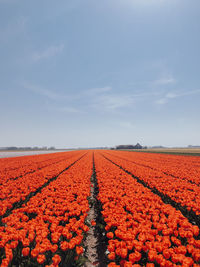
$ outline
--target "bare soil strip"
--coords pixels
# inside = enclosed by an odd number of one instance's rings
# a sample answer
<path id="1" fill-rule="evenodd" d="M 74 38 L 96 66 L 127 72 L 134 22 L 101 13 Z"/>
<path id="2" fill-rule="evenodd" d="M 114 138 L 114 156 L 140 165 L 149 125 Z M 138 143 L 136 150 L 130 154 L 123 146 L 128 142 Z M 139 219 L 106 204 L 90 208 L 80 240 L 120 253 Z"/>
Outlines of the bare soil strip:
<path id="1" fill-rule="evenodd" d="M 98 240 L 96 235 L 95 234 L 95 226 L 90 225 L 90 228 L 87 234 L 86 241 L 85 239 L 85 244 L 86 248 L 85 255 L 88 260 L 85 264 L 85 267 L 90 267 L 97 266 L 99 263 L 97 251 Z M 97 218 L 95 207 L 96 201 L 96 197 L 94 191 L 94 172 L 95 174 L 94 166 L 94 162 L 93 164 L 93 173 L 91 179 L 91 193 L 90 197 L 89 202 L 90 211 L 89 211 L 87 219 L 89 222 L 94 221 L 96 222 L 96 216 Z"/>
<path id="2" fill-rule="evenodd" d="M 182 213 L 184 217 L 186 217 L 191 224 L 196 225 L 199 227 L 200 227 L 200 216 L 196 215 L 194 211 L 189 211 L 184 207 L 180 204 L 171 199 L 168 195 L 165 195 L 156 188 L 153 188 L 148 185 L 142 180 L 130 172 L 126 170 L 121 166 L 117 164 L 102 154 L 101 154 L 104 158 L 111 162 L 115 165 L 121 169 L 125 172 L 132 176 L 133 178 L 137 180 L 137 182 L 141 184 L 145 187 L 149 189 L 155 194 L 161 197 L 162 201 L 166 204 L 169 204 Z"/>
<path id="3" fill-rule="evenodd" d="M 26 196 L 25 200 L 22 200 L 14 203 L 12 207 L 13 208 L 8 209 L 4 215 L 2 216 L 0 216 L 0 226 L 2 226 L 2 218 L 4 218 L 10 215 L 14 209 L 17 209 L 22 207 L 22 205 L 27 203 L 32 197 L 41 192 L 42 189 L 47 186 L 53 181 L 57 179 L 63 172 L 67 170 L 71 167 L 77 162 L 83 158 L 87 153 L 86 153 L 83 155 L 68 166 L 63 170 L 56 176 L 50 179 L 35 191 L 33 192 L 32 192 Z"/>
<path id="4" fill-rule="evenodd" d="M 90 261 L 90 262 L 85 265 L 85 267 L 92 267 L 96 266 L 101 267 L 106 267 L 108 264 L 108 260 L 106 254 L 107 247 L 108 243 L 108 240 L 105 234 L 105 225 L 106 225 L 103 219 L 103 217 L 101 213 L 102 209 L 102 207 L 101 203 L 97 198 L 99 191 L 97 178 L 96 177 L 95 164 L 94 153 L 93 155 L 93 169 L 92 182 L 91 180 L 92 185 L 91 192 L 92 197 L 91 202 L 92 204 L 90 217 L 94 219 L 96 223 L 91 232 L 92 235 L 87 238 L 86 241 L 87 247 L 86 251 L 86 255 Z"/>

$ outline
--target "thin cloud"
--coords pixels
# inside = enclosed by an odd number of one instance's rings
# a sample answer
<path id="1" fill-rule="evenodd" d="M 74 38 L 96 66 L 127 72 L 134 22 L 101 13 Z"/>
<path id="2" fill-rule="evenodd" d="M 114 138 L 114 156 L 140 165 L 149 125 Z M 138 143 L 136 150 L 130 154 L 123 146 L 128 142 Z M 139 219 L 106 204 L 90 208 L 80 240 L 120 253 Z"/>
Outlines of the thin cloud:
<path id="1" fill-rule="evenodd" d="M 131 107 L 130 106 L 137 102 L 145 99 L 149 97 L 154 97 L 162 94 L 161 93 L 161 92 L 156 91 L 144 92 L 140 92 L 131 94 L 126 94 L 110 92 L 112 88 L 110 87 L 106 87 L 102 88 L 94 89 L 95 90 L 90 92 L 95 92 L 97 93 L 90 94 L 90 100 L 92 104 L 91 107 L 100 109 L 104 111 L 115 111 L 119 109 Z"/>
<path id="2" fill-rule="evenodd" d="M 141 85 L 146 87 L 158 85 L 166 85 L 175 84 L 177 81 L 174 77 L 169 75 L 164 75 L 166 76 L 161 76 L 161 78 L 154 80 L 143 80 L 135 81 L 128 84 L 136 86 L 141 86 Z"/>
<path id="3" fill-rule="evenodd" d="M 177 81 L 172 77 L 164 77 L 160 79 L 154 81 L 154 84 L 160 85 L 164 85 L 173 84 Z"/>
<path id="4" fill-rule="evenodd" d="M 37 85 L 33 85 L 26 82 L 24 82 L 23 85 L 24 88 L 30 91 L 46 97 L 52 100 L 56 100 L 64 98 L 63 97 L 63 96 L 57 93 L 50 90 Z"/>
<path id="5" fill-rule="evenodd" d="M 174 93 L 169 93 L 164 97 L 167 98 L 174 98 L 178 97 L 178 95 Z"/>
<path id="6" fill-rule="evenodd" d="M 108 95 L 103 95 L 98 97 L 93 105 L 93 107 L 100 108 L 100 109 L 113 111 L 117 109 L 124 108 L 130 106 L 134 101 L 133 97 L 131 95 L 113 94 L 106 94 Z"/>
<path id="7" fill-rule="evenodd" d="M 111 91 L 112 89 L 112 87 L 110 86 L 107 86 L 99 88 L 94 88 L 86 90 L 85 93 L 89 95 L 93 95 L 100 94 Z"/>
<path id="8" fill-rule="evenodd" d="M 56 55 L 62 52 L 64 48 L 64 44 L 59 44 L 61 45 L 54 46 L 50 46 L 45 49 L 45 50 L 38 52 L 39 51 L 34 52 L 32 56 L 32 60 L 36 62 L 41 60 L 43 59 L 47 59 Z"/>
<path id="9" fill-rule="evenodd" d="M 52 101 L 50 106 L 49 104 L 47 107 L 48 110 L 52 110 L 57 112 L 74 114 L 79 113 L 85 113 L 85 112 L 76 107 L 76 103 L 75 102 L 73 107 L 73 100 L 75 99 L 75 95 L 74 97 L 72 96 L 63 95 L 48 89 L 44 88 L 40 86 L 31 84 L 26 82 L 24 82 L 23 85 L 24 88 L 38 95 L 42 96 L 51 100 L 53 100 L 53 103 Z M 57 107 L 53 106 L 52 105 L 52 104 L 56 104 L 57 103 L 61 104 L 62 105 Z M 62 106 L 63 104 L 63 98 L 65 101 L 65 106 Z M 69 102 L 69 104 L 66 103 Z"/>
<path id="10" fill-rule="evenodd" d="M 59 107 L 55 109 L 57 111 L 67 113 L 83 113 L 78 109 L 70 106 L 67 106 L 63 107 Z"/>
<path id="11" fill-rule="evenodd" d="M 168 103 L 167 98 L 162 98 L 160 99 L 155 102 L 155 103 L 159 105 L 163 105 L 167 103 L 167 101 Z"/>
<path id="12" fill-rule="evenodd" d="M 135 98 L 141 98 L 154 96 L 161 95 L 161 92 L 159 91 L 154 91 L 156 90 L 148 92 L 147 92 L 135 94 L 130 95 Z"/>
<path id="13" fill-rule="evenodd" d="M 178 94 L 178 93 L 174 96 L 177 97 L 188 96 L 198 94 L 200 93 L 200 89 L 196 89 L 198 90 L 193 90 L 185 92 Z"/>
<path id="14" fill-rule="evenodd" d="M 162 98 L 156 101 L 156 104 L 162 105 L 168 103 L 170 99 L 181 98 L 179 97 L 189 96 L 193 95 L 198 94 L 200 93 L 200 89 L 196 89 L 198 90 L 193 90 L 185 92 L 172 93 L 168 93 Z"/>

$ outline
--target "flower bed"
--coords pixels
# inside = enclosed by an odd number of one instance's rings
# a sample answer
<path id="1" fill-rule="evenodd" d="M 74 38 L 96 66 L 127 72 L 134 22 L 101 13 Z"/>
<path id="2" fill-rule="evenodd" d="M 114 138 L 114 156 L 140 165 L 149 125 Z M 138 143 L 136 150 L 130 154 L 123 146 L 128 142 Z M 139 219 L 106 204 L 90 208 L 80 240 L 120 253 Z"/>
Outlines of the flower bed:
<path id="1" fill-rule="evenodd" d="M 59 266 L 57 265 L 65 266 L 70 263 L 72 267 L 81 259 L 81 255 L 84 251 L 82 244 L 85 235 L 89 228 L 86 224 L 87 213 L 89 209 L 88 198 L 90 194 L 90 180 L 92 173 L 92 154 L 89 153 L 79 161 L 74 164 L 71 168 L 59 175 L 57 179 L 53 181 L 34 196 L 25 204 L 20 208 L 13 210 L 9 216 L 2 219 L 3 226 L 0 229 L 0 246 L 2 253 L 2 261 L 1 266 L 15 265 L 30 266 Z"/>
<path id="2" fill-rule="evenodd" d="M 132 176 L 128 174 L 98 154 L 96 152 L 95 157 L 95 165 L 99 191 L 98 199 L 102 202 L 102 213 L 105 223 L 105 229 L 108 240 L 108 258 L 111 260 L 109 266 L 173 266 L 177 264 L 184 266 L 199 266 L 200 262 L 200 251 L 199 228 L 193 225 L 178 211 L 170 205 L 164 204 L 160 197 L 155 194 L 132 178 Z"/>

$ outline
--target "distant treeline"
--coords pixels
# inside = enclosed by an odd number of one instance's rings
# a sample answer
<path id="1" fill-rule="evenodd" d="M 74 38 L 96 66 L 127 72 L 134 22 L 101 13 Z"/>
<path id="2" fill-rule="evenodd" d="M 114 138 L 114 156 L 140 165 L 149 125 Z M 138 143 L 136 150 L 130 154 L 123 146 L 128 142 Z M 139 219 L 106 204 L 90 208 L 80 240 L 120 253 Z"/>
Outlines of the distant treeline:
<path id="1" fill-rule="evenodd" d="M 20 150 L 19 151 L 39 150 L 55 150 L 56 148 L 52 146 L 53 147 L 45 147 L 47 146 L 41 147 L 19 147 L 12 146 L 8 147 L 1 147 L 0 150 L 16 151 Z"/>

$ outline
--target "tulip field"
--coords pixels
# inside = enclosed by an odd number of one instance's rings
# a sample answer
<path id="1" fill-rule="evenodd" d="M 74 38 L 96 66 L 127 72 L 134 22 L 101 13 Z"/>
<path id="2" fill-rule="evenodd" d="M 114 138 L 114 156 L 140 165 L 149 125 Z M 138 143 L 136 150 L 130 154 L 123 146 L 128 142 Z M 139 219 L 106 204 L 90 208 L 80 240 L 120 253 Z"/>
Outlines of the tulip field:
<path id="1" fill-rule="evenodd" d="M 122 266 L 127 267 L 136 266 L 200 266 L 200 157 L 137 152 L 106 150 L 79 150 L 75 151 L 0 159 L 0 267 L 15 266 L 25 267 L 44 266 L 107 266 L 111 267 Z"/>

